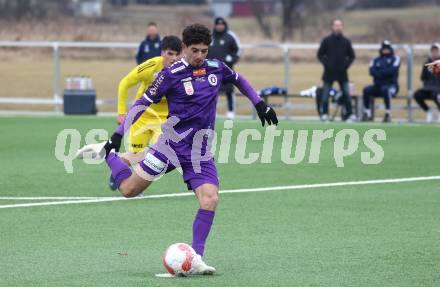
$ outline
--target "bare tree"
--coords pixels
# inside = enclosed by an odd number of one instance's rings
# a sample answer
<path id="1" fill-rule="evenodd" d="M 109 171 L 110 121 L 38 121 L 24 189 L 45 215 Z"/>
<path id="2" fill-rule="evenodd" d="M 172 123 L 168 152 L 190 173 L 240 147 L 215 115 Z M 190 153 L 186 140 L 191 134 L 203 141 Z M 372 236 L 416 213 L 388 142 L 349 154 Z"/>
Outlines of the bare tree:
<path id="1" fill-rule="evenodd" d="M 307 0 L 281 0 L 282 7 L 281 28 L 281 39 L 284 41 L 288 39 L 293 37 L 294 32 L 295 28 L 302 24 L 301 19 L 300 9 Z M 268 38 L 272 38 L 273 34 L 271 25 L 264 15 L 264 8 L 262 3 L 258 1 L 254 0 L 248 0 L 248 2 L 251 6 L 258 24 L 264 36 Z M 312 1 L 314 0 L 309 0 L 309 2 Z"/>
<path id="2" fill-rule="evenodd" d="M 54 12 L 56 14 L 65 14 L 68 10 L 69 5 L 71 1 L 69 0 L 44 0 L 46 1 L 38 0 L 0 0 L 0 16 L 1 16 L 7 19 L 11 19 L 20 20 L 26 18 L 45 18 L 47 15 L 49 10 Z"/>
<path id="3" fill-rule="evenodd" d="M 259 26 L 264 36 L 268 38 L 272 38 L 272 30 L 270 25 L 267 21 L 264 16 L 264 11 L 262 5 L 255 0 L 248 0 L 248 1 L 252 8 L 252 10 Z"/>

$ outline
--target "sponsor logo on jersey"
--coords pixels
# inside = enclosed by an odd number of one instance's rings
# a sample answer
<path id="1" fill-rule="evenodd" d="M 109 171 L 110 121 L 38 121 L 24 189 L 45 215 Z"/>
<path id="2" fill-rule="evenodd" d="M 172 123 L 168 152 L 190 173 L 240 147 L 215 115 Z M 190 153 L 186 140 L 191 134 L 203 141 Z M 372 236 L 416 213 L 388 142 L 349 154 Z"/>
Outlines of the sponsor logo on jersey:
<path id="1" fill-rule="evenodd" d="M 172 69 L 171 72 L 173 74 L 186 68 L 184 67 L 186 66 L 179 66 L 179 67 Z"/>
<path id="2" fill-rule="evenodd" d="M 152 154 L 148 152 L 143 162 L 146 166 L 150 168 L 154 171 L 158 173 L 161 173 L 164 169 L 166 164 Z"/>
<path id="3" fill-rule="evenodd" d="M 191 81 L 187 81 L 182 84 L 184 84 L 184 88 L 187 95 L 193 95 L 194 93 L 194 88 Z"/>
<path id="4" fill-rule="evenodd" d="M 210 74 L 208 77 L 208 81 L 211 86 L 216 86 L 217 84 L 217 76 L 214 74 Z"/>
<path id="5" fill-rule="evenodd" d="M 192 77 L 186 77 L 188 78 L 181 79 L 181 82 L 192 81 Z"/>
<path id="6" fill-rule="evenodd" d="M 204 68 L 200 68 L 202 69 L 194 70 L 193 72 L 193 76 L 198 77 L 196 76 L 201 76 L 206 75 L 206 69 Z"/>
<path id="7" fill-rule="evenodd" d="M 212 67 L 217 68 L 219 67 L 219 63 L 215 61 L 209 60 L 208 59 L 207 64 L 208 66 Z"/>
<path id="8" fill-rule="evenodd" d="M 194 80 L 197 82 L 205 82 L 206 80 L 206 78 L 204 77 L 198 77 Z"/>
<path id="9" fill-rule="evenodd" d="M 164 79 L 164 75 L 162 73 L 155 81 L 153 85 L 149 90 L 150 95 L 154 96 L 155 94 L 156 96 L 157 90 L 160 86 L 162 83 Z"/>

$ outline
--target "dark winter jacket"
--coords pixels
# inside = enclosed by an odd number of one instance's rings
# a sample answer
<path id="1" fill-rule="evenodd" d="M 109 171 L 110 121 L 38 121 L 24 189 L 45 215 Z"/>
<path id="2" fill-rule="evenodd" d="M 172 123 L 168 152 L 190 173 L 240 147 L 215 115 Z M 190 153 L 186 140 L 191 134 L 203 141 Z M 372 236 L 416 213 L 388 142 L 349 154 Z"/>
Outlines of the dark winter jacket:
<path id="1" fill-rule="evenodd" d="M 225 26 L 225 30 L 221 33 L 214 30 L 212 37 L 212 42 L 209 48 L 208 55 L 207 57 L 210 59 L 216 59 L 225 62 L 228 66 L 232 68 L 234 64 L 238 61 L 239 57 L 240 48 L 239 47 L 239 41 L 236 35 L 228 29 L 227 23 L 222 19 Z"/>
<path id="2" fill-rule="evenodd" d="M 375 85 L 394 85 L 398 86 L 398 80 L 400 64 L 400 57 L 393 53 L 389 55 L 381 55 L 373 59 L 370 64 L 369 71 L 370 75 L 373 77 Z"/>
<path id="3" fill-rule="evenodd" d="M 345 37 L 341 34 L 339 35 L 332 33 L 332 34 L 324 38 L 319 48 L 317 55 L 318 58 L 324 67 L 324 72 L 322 78 L 324 82 L 341 81 L 348 81 L 348 76 L 347 71 L 350 66 L 355 58 L 355 54 L 351 44 L 350 40 Z"/>
<path id="4" fill-rule="evenodd" d="M 423 83 L 423 88 L 426 89 L 438 92 L 439 90 L 440 92 L 440 74 L 436 74 L 429 71 L 427 67 L 428 66 L 423 65 L 421 76 L 421 79 Z M 437 59 L 431 59 L 433 58 L 429 57 L 425 64 L 433 62 L 433 61 Z"/>
<path id="5" fill-rule="evenodd" d="M 159 35 L 153 40 L 151 39 L 147 36 L 144 41 L 142 41 L 138 49 L 137 55 L 136 56 L 136 60 L 138 65 L 146 61 L 147 60 L 161 55 L 161 40 L 159 36 Z"/>

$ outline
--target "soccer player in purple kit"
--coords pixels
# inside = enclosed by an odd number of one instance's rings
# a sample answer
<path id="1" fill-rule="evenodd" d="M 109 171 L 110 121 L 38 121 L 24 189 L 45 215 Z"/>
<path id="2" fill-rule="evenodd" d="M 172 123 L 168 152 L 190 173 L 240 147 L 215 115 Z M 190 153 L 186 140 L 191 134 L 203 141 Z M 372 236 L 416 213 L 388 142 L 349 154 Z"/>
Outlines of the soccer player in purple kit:
<path id="1" fill-rule="evenodd" d="M 266 121 L 269 125 L 278 123 L 275 111 L 261 99 L 243 76 L 233 71 L 221 61 L 206 59 L 208 48 L 211 42 L 211 31 L 202 24 L 193 24 L 185 28 L 183 32 L 183 45 L 184 57 L 173 65 L 162 70 L 145 92 L 132 106 L 129 113 L 134 120 L 131 124 L 129 115 L 118 128 L 109 140 L 103 146 L 106 156 L 106 161 L 111 171 L 120 192 L 126 197 L 134 197 L 146 189 L 154 180 L 177 167 L 181 167 L 184 181 L 195 193 L 200 205 L 193 224 L 193 239 L 192 246 L 198 255 L 194 258 L 192 274 L 212 274 L 217 270 L 203 262 L 202 257 L 204 253 L 205 244 L 212 225 L 218 200 L 219 184 L 217 172 L 212 155 L 209 154 L 209 141 L 213 139 L 209 131 L 214 130 L 218 92 L 222 83 L 232 83 L 252 102 L 264 127 Z M 117 155 L 124 133 L 150 104 L 159 102 L 164 95 L 166 97 L 169 107 L 169 118 L 163 127 L 163 133 L 156 144 L 151 147 L 143 160 L 134 168 L 135 172 Z"/>

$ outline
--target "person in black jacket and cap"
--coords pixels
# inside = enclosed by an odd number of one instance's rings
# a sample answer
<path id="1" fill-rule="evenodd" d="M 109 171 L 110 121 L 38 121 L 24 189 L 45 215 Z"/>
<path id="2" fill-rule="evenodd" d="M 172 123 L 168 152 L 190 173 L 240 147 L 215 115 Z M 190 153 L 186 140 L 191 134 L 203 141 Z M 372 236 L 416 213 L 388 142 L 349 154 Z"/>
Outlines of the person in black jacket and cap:
<path id="1" fill-rule="evenodd" d="M 238 60 L 240 51 L 238 38 L 233 32 L 229 30 L 228 25 L 224 18 L 220 17 L 216 17 L 214 21 L 214 28 L 212 36 L 212 42 L 209 48 L 207 59 L 216 59 L 225 62 L 232 70 L 234 65 Z M 222 90 L 226 94 L 227 98 L 228 107 L 227 118 L 234 118 L 235 114 L 235 108 L 234 101 L 235 103 L 234 86 L 230 83 L 223 85 Z"/>
<path id="2" fill-rule="evenodd" d="M 158 28 L 156 23 L 150 22 L 147 27 L 147 33 L 146 37 L 139 46 L 138 51 L 136 55 L 136 60 L 138 65 L 150 59 L 161 55 L 161 39 L 158 32 Z"/>
<path id="3" fill-rule="evenodd" d="M 345 108 L 344 120 L 349 121 L 353 121 L 355 118 L 352 111 L 351 99 L 349 89 L 349 83 L 347 71 L 355 58 L 355 54 L 351 44 L 350 40 L 343 35 L 343 22 L 339 19 L 333 20 L 332 33 L 323 39 L 319 48 L 317 55 L 318 58 L 324 67 L 324 72 L 322 77 L 323 83 L 323 93 L 322 102 L 320 110 L 321 120 L 324 121 L 328 121 L 328 105 L 329 93 L 332 87 L 333 82 L 337 81 L 343 94 L 343 100 Z"/>
<path id="4" fill-rule="evenodd" d="M 423 87 L 415 92 L 414 98 L 419 105 L 426 113 L 426 122 L 431 123 L 433 119 L 433 112 L 425 102 L 425 100 L 429 99 L 434 101 L 437 106 L 439 110 L 438 122 L 440 123 L 440 74 L 430 72 L 426 64 L 430 63 L 440 58 L 440 44 L 436 43 L 433 43 L 430 49 L 430 54 L 426 62 L 423 66 L 421 75 L 421 79 L 423 83 Z"/>
<path id="5" fill-rule="evenodd" d="M 379 51 L 379 56 L 374 58 L 371 62 L 369 68 L 369 72 L 373 79 L 373 85 L 366 86 L 363 91 L 363 97 L 364 113 L 362 121 L 369 121 L 373 120 L 372 115 L 372 111 L 370 106 L 373 98 L 376 97 L 382 97 L 384 100 L 385 110 L 383 122 L 391 122 L 391 100 L 398 93 L 399 87 L 398 81 L 400 65 L 400 57 L 394 53 L 394 50 L 390 41 L 384 40 L 381 44 Z"/>

